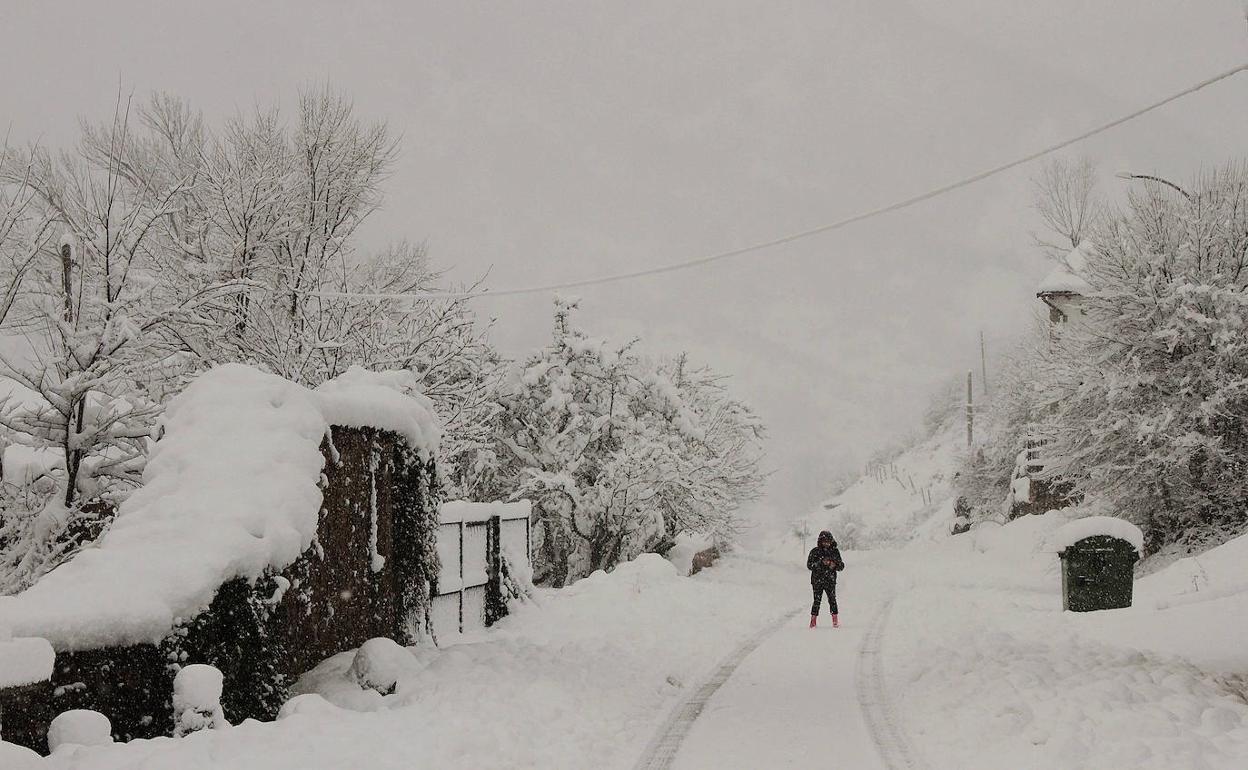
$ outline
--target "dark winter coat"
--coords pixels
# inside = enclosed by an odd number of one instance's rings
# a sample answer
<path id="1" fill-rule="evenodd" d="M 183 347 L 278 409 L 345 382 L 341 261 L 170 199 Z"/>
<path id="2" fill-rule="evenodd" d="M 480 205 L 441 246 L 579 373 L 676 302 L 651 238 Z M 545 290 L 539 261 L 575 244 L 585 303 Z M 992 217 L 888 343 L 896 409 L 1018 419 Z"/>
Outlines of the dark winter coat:
<path id="1" fill-rule="evenodd" d="M 821 585 L 836 584 L 836 573 L 844 569 L 844 562 L 834 540 L 821 538 L 818 545 L 810 551 L 807 561 L 807 566 L 811 573 L 811 585 Z"/>

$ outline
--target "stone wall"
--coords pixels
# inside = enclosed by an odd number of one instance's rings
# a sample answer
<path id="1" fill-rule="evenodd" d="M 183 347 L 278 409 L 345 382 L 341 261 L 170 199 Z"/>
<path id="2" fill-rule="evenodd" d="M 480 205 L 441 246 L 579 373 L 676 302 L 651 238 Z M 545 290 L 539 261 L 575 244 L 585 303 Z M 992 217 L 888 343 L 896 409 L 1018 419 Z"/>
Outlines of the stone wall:
<path id="1" fill-rule="evenodd" d="M 439 498 L 434 460 L 418 457 L 396 433 L 374 429 L 334 427 L 321 448 L 325 461 L 322 483 L 323 499 L 315 542 L 294 564 L 250 583 L 238 578 L 222 585 L 210 605 L 191 618 L 185 619 L 160 643 L 58 653 L 52 681 L 40 685 L 0 691 L 0 725 L 4 739 L 46 753 L 46 730 L 53 716 L 72 708 L 94 709 L 109 717 L 118 741 L 172 734 L 172 681 L 182 664 L 205 663 L 219 668 L 226 678 L 222 705 L 230 722 L 274 718 L 294 680 L 326 658 L 381 635 L 409 645 L 417 640 L 428 601 L 428 584 L 438 567 L 435 544 Z"/>

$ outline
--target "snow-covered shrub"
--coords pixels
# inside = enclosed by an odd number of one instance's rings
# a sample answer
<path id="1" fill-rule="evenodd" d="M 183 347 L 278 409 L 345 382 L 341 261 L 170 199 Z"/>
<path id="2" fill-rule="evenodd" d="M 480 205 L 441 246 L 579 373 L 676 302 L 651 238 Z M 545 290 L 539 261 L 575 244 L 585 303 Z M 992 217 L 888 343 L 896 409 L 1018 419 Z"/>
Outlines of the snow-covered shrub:
<path id="1" fill-rule="evenodd" d="M 60 713 L 50 724 L 47 737 L 49 750 L 55 753 L 60 747 L 72 745 L 88 746 L 109 744 L 113 742 L 110 721 L 106 716 L 96 711 L 84 709 L 76 709 Z"/>
<path id="2" fill-rule="evenodd" d="M 518 552 L 509 546 L 504 546 L 501 550 L 501 568 L 500 579 L 501 589 L 504 601 L 531 601 L 534 596 L 533 571 L 529 558 L 522 550 Z"/>
<path id="3" fill-rule="evenodd" d="M 759 494 L 764 477 L 759 468 L 760 423 L 750 409 L 727 394 L 719 377 L 680 358 L 655 364 L 638 355 L 635 341 L 616 346 L 590 337 L 571 322 L 576 302 L 556 299 L 553 342 L 527 357 L 502 387 L 503 422 L 497 440 L 499 465 L 493 498 L 531 500 L 535 506 L 534 548 L 537 579 L 557 585 L 669 544 L 674 535 L 687 531 L 706 532 L 726 540 L 735 534 L 738 507 Z"/>
<path id="4" fill-rule="evenodd" d="M 228 726 L 221 704 L 224 679 L 222 673 L 215 667 L 203 664 L 193 664 L 183 667 L 175 676 L 173 685 L 174 735 L 180 737 L 205 729 L 218 729 Z"/>
<path id="5" fill-rule="evenodd" d="M 76 553 L 84 546 L 95 541 L 111 522 L 116 510 L 112 505 L 100 500 L 79 502 L 67 508 L 55 486 L 38 491 L 30 487 L 16 488 L 8 484 L 0 484 L 0 595 L 12 594 L 23 590 Z"/>

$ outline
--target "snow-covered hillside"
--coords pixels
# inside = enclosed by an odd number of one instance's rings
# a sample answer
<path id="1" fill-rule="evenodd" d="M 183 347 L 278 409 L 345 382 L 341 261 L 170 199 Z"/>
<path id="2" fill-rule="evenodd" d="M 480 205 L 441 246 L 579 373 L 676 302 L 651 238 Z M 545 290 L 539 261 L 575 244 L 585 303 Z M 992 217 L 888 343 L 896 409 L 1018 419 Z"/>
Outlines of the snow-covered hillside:
<path id="1" fill-rule="evenodd" d="M 954 519 L 951 486 L 958 450 L 964 445 L 965 435 L 957 419 L 948 422 L 940 429 L 903 451 L 887 462 L 869 467 L 866 473 L 842 492 L 823 502 L 820 507 L 803 518 L 812 534 L 826 528 L 833 531 L 843 549 L 860 550 L 900 545 L 915 539 L 938 539 L 947 535 Z"/>

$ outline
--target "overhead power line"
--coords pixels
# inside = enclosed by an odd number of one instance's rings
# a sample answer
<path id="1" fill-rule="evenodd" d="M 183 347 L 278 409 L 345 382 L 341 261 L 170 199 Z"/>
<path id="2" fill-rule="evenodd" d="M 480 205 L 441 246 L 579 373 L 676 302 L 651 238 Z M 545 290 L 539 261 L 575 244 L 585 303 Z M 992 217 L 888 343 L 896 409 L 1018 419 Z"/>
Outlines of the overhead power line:
<path id="1" fill-rule="evenodd" d="M 1248 63 L 1244 63 L 1208 78 L 1145 106 L 1074 136 L 1010 161 L 904 199 L 819 226 L 739 248 L 650 268 L 570 281 L 490 290 L 397 293 L 308 292 L 319 297 L 358 299 L 364 301 L 410 299 L 426 300 L 510 296 L 560 291 L 654 276 L 698 267 L 805 239 L 888 213 L 904 209 L 994 176 L 1071 146 L 1124 124 L 1248 69 Z"/>

